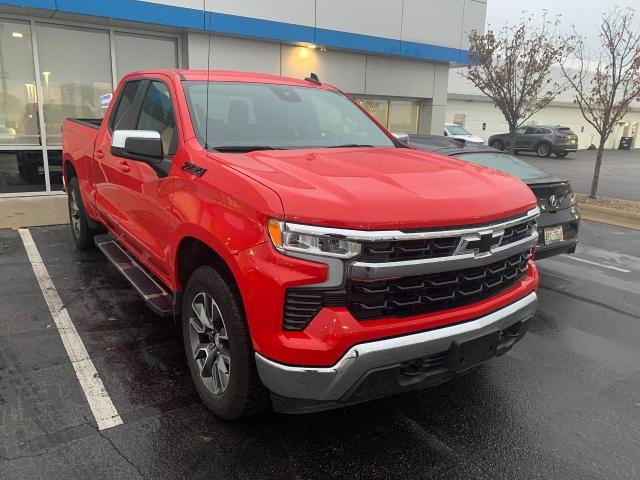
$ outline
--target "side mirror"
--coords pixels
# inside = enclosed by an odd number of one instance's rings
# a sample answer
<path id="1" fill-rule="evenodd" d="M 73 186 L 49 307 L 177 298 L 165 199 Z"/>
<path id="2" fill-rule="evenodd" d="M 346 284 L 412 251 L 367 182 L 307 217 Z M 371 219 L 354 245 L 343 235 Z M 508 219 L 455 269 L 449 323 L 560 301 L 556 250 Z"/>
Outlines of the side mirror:
<path id="1" fill-rule="evenodd" d="M 112 155 L 155 165 L 160 164 L 164 156 L 160 134 L 156 131 L 138 130 L 115 130 L 112 137 L 111 150 Z"/>
<path id="2" fill-rule="evenodd" d="M 406 133 L 397 133 L 393 132 L 394 137 L 400 142 L 404 144 L 408 144 L 409 140 L 409 135 Z"/>

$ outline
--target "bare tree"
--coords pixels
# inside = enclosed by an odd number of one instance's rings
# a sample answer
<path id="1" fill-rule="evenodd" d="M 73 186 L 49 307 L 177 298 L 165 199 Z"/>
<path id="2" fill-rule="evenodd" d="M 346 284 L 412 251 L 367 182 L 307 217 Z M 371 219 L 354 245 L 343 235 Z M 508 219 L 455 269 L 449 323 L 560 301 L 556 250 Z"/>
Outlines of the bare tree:
<path id="1" fill-rule="evenodd" d="M 495 106 L 502 112 L 509 127 L 510 137 L 510 152 L 513 153 L 517 128 L 552 101 L 556 96 L 566 89 L 566 82 L 552 82 L 549 76 L 552 65 L 559 63 L 567 53 L 570 44 L 563 42 L 557 31 L 560 19 L 550 20 L 545 13 L 539 26 L 535 24 L 533 15 L 524 15 L 519 24 L 515 25 L 508 24 L 496 32 L 490 29 L 482 35 L 473 30 L 469 36 L 472 63 L 463 76 L 470 80 L 478 89 L 494 101 Z"/>
<path id="2" fill-rule="evenodd" d="M 562 71 L 574 91 L 575 100 L 587 122 L 594 127 L 600 138 L 596 156 L 594 172 L 590 194 L 591 199 L 596 197 L 604 147 L 607 140 L 618 122 L 625 116 L 632 101 L 640 98 L 640 34 L 633 29 L 634 10 L 630 8 L 622 10 L 617 8 L 603 16 L 600 28 L 601 47 L 597 57 L 592 56 L 582 37 L 574 34 L 575 46 L 571 54 L 562 65 Z"/>

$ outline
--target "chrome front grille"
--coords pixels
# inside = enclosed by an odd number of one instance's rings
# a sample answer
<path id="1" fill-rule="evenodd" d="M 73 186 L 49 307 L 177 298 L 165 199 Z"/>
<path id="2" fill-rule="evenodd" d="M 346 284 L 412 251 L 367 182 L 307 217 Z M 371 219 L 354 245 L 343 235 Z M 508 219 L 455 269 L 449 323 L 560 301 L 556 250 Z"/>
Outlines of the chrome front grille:
<path id="1" fill-rule="evenodd" d="M 311 286 L 288 288 L 285 298 L 283 317 L 284 330 L 303 330 L 323 307 L 346 307 L 357 320 L 412 316 L 450 309 L 478 302 L 513 286 L 526 275 L 532 248 L 538 243 L 538 235 L 535 220 L 539 213 L 537 208 L 518 218 L 495 223 L 460 229 L 403 232 L 399 231 L 344 231 L 342 237 L 362 244 L 360 256 L 343 264 L 344 275 L 342 284 L 335 283 L 329 287 Z"/>

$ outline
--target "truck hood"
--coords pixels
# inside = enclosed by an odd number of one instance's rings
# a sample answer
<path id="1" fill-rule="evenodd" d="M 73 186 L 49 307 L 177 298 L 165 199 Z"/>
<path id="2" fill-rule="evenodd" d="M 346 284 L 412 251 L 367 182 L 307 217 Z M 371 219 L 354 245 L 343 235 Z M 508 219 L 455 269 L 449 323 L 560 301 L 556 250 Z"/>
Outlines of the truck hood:
<path id="1" fill-rule="evenodd" d="M 281 197 L 286 220 L 300 223 L 367 230 L 380 229 L 405 229 L 458 226 L 490 222 L 519 214 L 535 207 L 536 201 L 530 189 L 521 181 L 507 174 L 471 163 L 418 150 L 399 148 L 338 148 L 334 149 L 312 149 L 257 151 L 244 154 L 211 152 L 211 156 L 274 190 Z"/>

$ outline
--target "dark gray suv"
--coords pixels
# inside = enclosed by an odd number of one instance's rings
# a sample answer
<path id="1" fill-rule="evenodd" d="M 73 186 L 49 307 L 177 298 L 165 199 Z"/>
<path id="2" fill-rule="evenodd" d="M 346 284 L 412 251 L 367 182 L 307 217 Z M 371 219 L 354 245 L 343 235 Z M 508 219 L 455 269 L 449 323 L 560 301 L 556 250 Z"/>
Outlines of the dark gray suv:
<path id="1" fill-rule="evenodd" d="M 578 147 L 578 138 L 569 127 L 555 126 L 545 126 L 538 125 L 534 126 L 525 126 L 519 127 L 516 131 L 516 139 L 515 154 L 518 151 L 533 151 L 540 157 L 549 157 L 552 153 L 561 158 L 565 157 L 570 152 L 575 152 Z M 503 150 L 509 147 L 510 141 L 510 133 L 493 135 L 489 138 L 488 145 L 499 150 Z"/>

